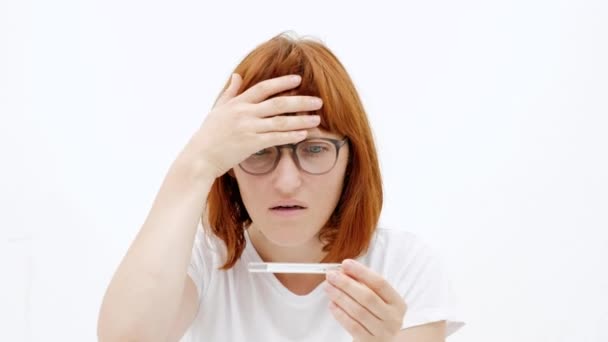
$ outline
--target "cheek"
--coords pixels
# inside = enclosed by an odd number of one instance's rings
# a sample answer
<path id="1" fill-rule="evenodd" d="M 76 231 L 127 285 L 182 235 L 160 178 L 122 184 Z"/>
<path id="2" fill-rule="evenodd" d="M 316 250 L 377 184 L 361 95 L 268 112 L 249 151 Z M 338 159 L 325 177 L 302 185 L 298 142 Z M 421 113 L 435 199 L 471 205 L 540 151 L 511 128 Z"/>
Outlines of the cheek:
<path id="1" fill-rule="evenodd" d="M 331 213 L 335 208 L 342 192 L 343 188 L 343 177 L 334 177 L 320 184 L 315 187 L 315 198 L 318 203 L 323 203 L 323 208 L 327 208 L 325 210 Z"/>
<path id="2" fill-rule="evenodd" d="M 243 201 L 246 207 L 255 207 L 256 204 L 262 202 L 258 200 L 261 198 L 259 197 L 264 195 L 263 187 L 263 184 L 260 182 L 253 181 L 246 176 L 248 175 L 242 175 L 238 174 L 236 178 L 240 194 Z"/>

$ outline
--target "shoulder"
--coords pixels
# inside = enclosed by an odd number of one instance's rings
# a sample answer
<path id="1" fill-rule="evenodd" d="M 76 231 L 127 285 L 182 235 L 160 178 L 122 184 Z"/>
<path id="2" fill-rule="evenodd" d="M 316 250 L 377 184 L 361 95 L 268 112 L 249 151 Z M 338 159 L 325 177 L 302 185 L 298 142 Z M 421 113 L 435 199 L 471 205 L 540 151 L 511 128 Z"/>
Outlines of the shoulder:
<path id="1" fill-rule="evenodd" d="M 421 237 L 411 232 L 402 230 L 378 227 L 371 241 L 367 251 L 359 260 L 365 264 L 378 271 L 387 275 L 396 276 L 398 273 L 412 271 L 421 267 L 428 267 L 431 261 L 437 262 L 437 254 L 433 248 Z"/>
<path id="2" fill-rule="evenodd" d="M 420 240 L 419 236 L 411 232 L 405 230 L 386 228 L 388 227 L 378 227 L 375 232 L 375 237 L 379 242 L 383 242 L 389 239 L 395 239 L 401 242 L 414 242 Z"/>
<path id="3" fill-rule="evenodd" d="M 421 237 L 411 232 L 395 229 L 377 228 L 367 253 L 359 260 L 384 277 L 388 282 L 404 299 L 408 307 L 402 329 L 445 320 L 447 324 L 446 336 L 451 334 L 464 325 L 460 315 L 457 299 L 452 290 L 442 255 L 428 242 Z"/>
<path id="4" fill-rule="evenodd" d="M 194 246 L 200 249 L 201 254 L 202 254 L 209 258 L 218 259 L 224 258 L 227 252 L 226 246 L 222 240 L 212 232 L 209 228 L 205 227 L 199 222 L 196 232 L 194 242 Z"/>
<path id="5" fill-rule="evenodd" d="M 214 272 L 222 265 L 225 258 L 226 252 L 225 243 L 217 237 L 199 223 L 195 235 L 192 247 L 189 269 L 188 270 L 189 274 L 196 284 L 200 291 L 201 288 L 202 279 L 209 280 Z"/>
<path id="6" fill-rule="evenodd" d="M 409 231 L 380 227 L 377 228 L 373 237 L 370 243 L 370 247 L 369 252 L 392 253 L 396 253 L 400 255 L 407 254 L 425 252 L 431 252 L 431 246 L 419 236 Z"/>

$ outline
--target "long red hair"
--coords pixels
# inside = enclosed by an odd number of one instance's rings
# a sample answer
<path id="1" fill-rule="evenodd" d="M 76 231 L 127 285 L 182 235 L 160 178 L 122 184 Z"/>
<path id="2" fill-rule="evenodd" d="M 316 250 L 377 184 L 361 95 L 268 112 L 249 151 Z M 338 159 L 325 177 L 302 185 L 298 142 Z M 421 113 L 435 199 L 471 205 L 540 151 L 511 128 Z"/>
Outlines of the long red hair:
<path id="1" fill-rule="evenodd" d="M 310 39 L 295 39 L 283 32 L 257 47 L 244 58 L 233 72 L 240 74 L 243 80 L 239 94 L 261 81 L 288 74 L 298 74 L 303 77 L 299 87 L 285 92 L 291 94 L 320 96 L 323 100 L 323 107 L 317 112 L 321 117 L 320 127 L 331 132 L 347 136 L 349 140 L 349 158 L 341 197 L 331 217 L 320 231 L 319 237 L 324 243 L 324 251 L 328 253 L 323 262 L 340 262 L 344 259 L 357 257 L 367 250 L 380 216 L 383 198 L 381 176 L 376 150 L 367 116 L 354 85 L 344 67 L 336 57 L 323 43 Z M 215 180 L 207 200 L 207 228 L 225 243 L 227 252 L 226 259 L 222 269 L 230 269 L 240 257 L 245 247 L 244 230 L 252 221 L 244 206 L 236 180 L 227 173 Z"/>

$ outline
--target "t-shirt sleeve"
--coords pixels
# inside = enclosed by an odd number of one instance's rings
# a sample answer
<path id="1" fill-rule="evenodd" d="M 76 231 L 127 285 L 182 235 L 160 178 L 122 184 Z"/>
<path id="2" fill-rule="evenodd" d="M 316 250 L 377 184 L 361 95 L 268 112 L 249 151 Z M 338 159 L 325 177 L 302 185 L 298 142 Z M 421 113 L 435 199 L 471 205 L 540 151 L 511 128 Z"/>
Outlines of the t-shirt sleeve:
<path id="1" fill-rule="evenodd" d="M 199 223 L 195 236 L 192 248 L 190 263 L 188 267 L 187 273 L 195 284 L 199 298 L 202 298 L 210 281 L 212 260 L 208 248 L 208 242 L 205 237 L 205 233 L 202 226 Z"/>
<path id="2" fill-rule="evenodd" d="M 410 259 L 401 270 L 401 273 L 397 280 L 397 289 L 403 296 L 407 305 L 407 311 L 402 325 L 402 329 L 434 322 L 445 320 L 447 326 L 446 337 L 452 334 L 465 324 L 462 318 L 442 260 L 426 243 L 417 238 L 415 242 L 409 246 Z"/>

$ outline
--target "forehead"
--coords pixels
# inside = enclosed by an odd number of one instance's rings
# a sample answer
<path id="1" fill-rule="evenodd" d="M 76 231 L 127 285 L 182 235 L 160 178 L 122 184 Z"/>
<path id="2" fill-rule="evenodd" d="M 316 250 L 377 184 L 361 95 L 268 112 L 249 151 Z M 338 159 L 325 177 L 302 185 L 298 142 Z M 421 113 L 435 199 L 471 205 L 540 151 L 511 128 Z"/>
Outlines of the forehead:
<path id="1" fill-rule="evenodd" d="M 308 134 L 307 138 L 319 137 L 324 138 L 333 138 L 337 139 L 341 137 L 338 134 L 324 130 L 325 129 L 315 128 L 311 128 L 313 129 L 308 129 Z"/>

